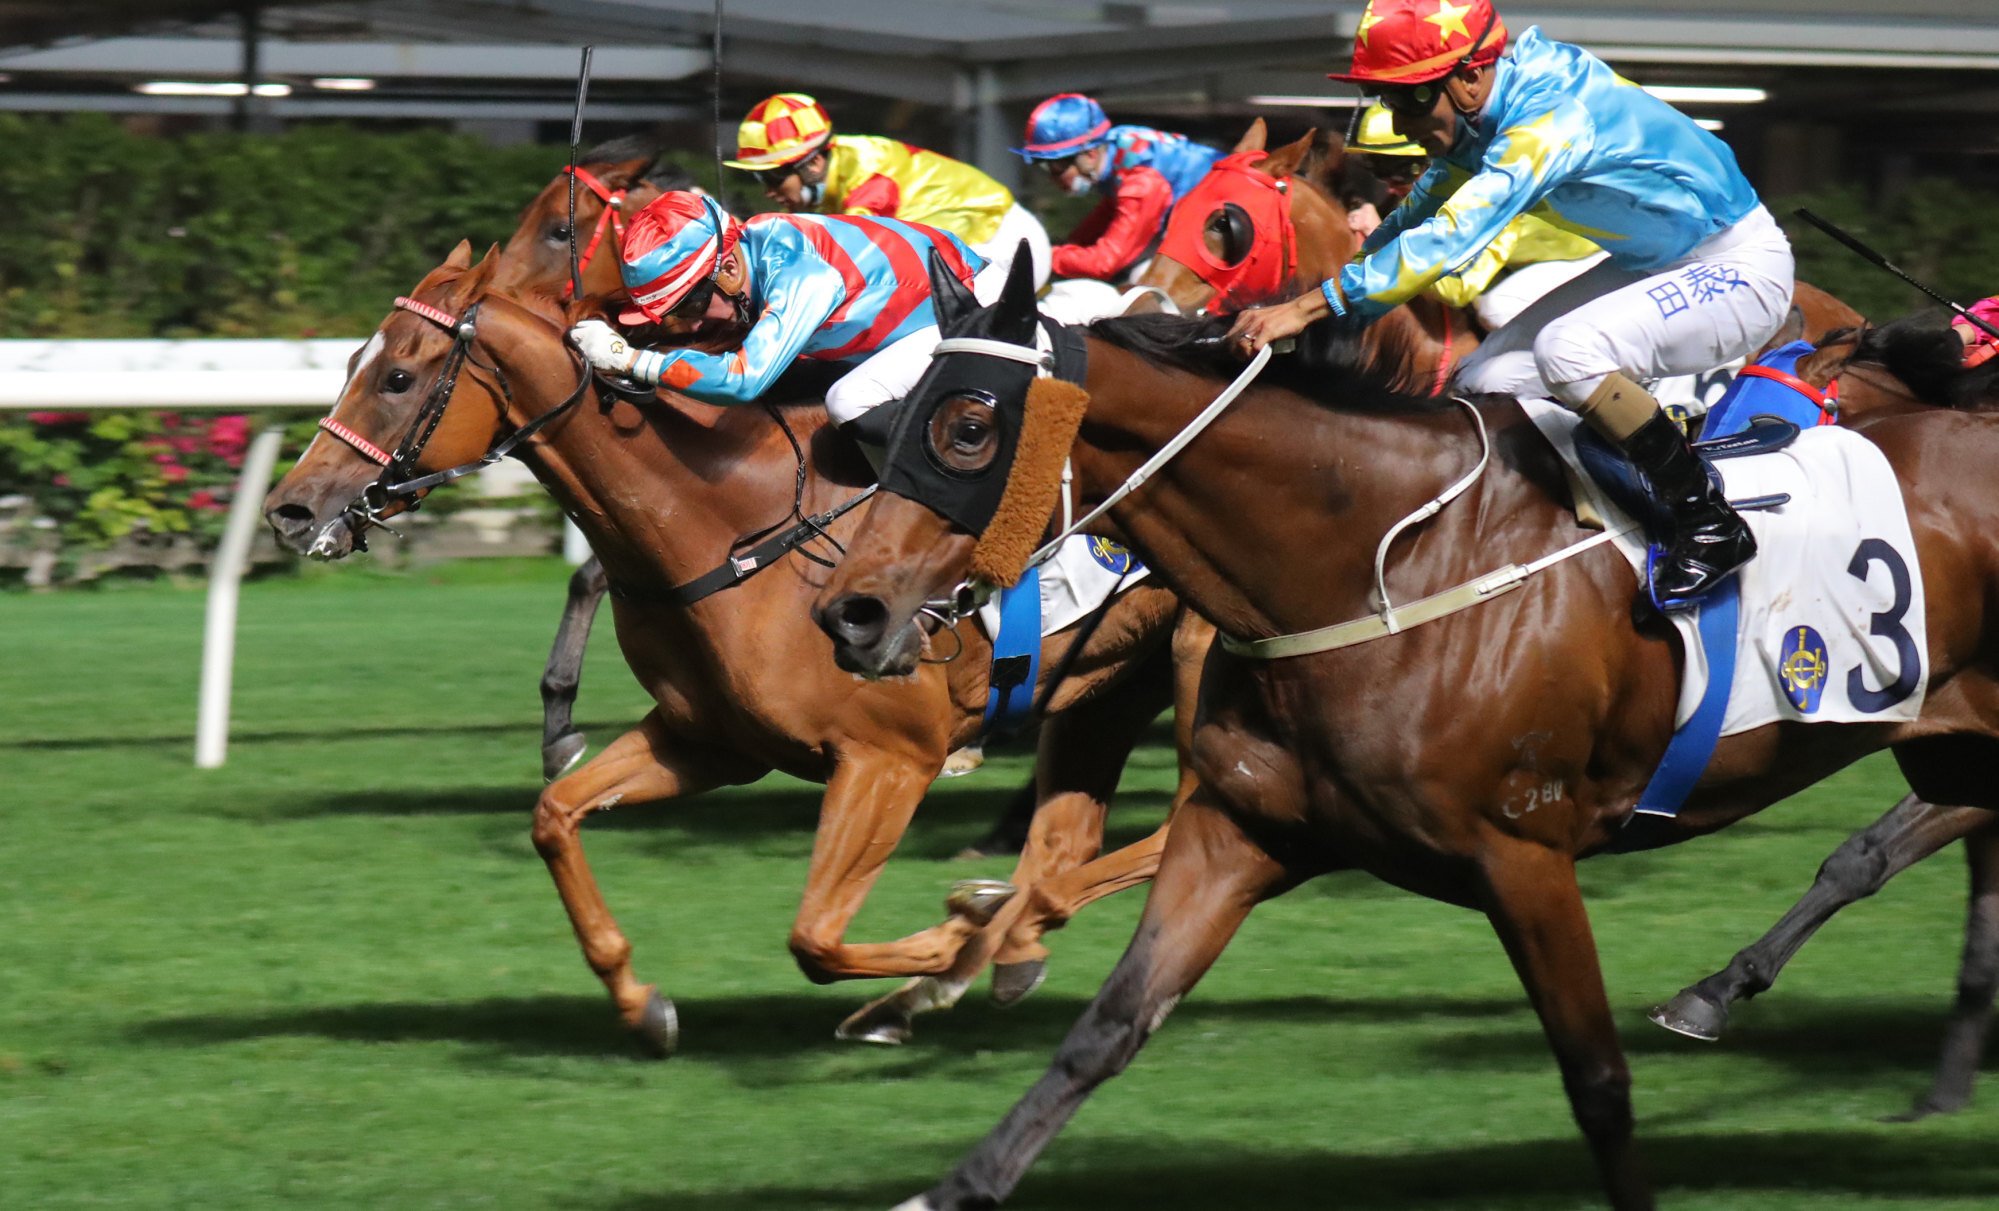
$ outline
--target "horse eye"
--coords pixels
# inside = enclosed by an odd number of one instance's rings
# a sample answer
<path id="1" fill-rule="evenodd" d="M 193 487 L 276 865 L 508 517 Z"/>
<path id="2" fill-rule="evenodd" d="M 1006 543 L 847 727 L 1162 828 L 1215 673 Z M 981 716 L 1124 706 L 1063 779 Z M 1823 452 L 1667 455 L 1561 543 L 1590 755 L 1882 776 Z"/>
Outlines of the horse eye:
<path id="1" fill-rule="evenodd" d="M 960 421 L 955 427 L 952 440 L 961 450 L 974 451 L 988 439 L 991 431 L 991 426 L 981 420 L 973 418 L 967 418 Z"/>
<path id="2" fill-rule="evenodd" d="M 400 369 L 394 369 L 385 376 L 383 390 L 388 393 L 400 394 L 408 390 L 415 382 L 414 376 L 406 370 Z"/>
<path id="3" fill-rule="evenodd" d="M 571 227 L 566 223 L 557 223 L 550 227 L 547 238 L 553 242 L 566 243 L 571 235 Z"/>

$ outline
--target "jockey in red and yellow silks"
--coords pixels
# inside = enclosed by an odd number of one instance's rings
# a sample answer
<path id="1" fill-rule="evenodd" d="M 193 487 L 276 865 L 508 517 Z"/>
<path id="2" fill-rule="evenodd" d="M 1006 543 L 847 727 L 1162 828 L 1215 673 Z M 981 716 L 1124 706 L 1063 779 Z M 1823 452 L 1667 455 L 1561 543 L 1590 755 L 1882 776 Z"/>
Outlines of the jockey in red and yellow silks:
<path id="1" fill-rule="evenodd" d="M 1115 280 L 1148 256 L 1163 231 L 1170 208 L 1206 174 L 1223 153 L 1176 134 L 1138 126 L 1113 126 L 1096 100 L 1079 94 L 1059 94 L 1040 103 L 1029 117 L 1025 145 L 1015 151 L 1025 159 L 1039 163 L 1060 186 L 1075 194 L 1097 192 L 1106 196 L 1051 255 L 1055 276 Z"/>
<path id="2" fill-rule="evenodd" d="M 962 282 L 997 294 L 985 261 L 952 234 L 898 220 L 861 216 L 763 215 L 739 223 L 707 197 L 672 191 L 649 203 L 628 225 L 620 268 L 633 303 L 617 316 L 621 325 L 658 325 L 679 338 L 709 342 L 734 338 L 734 351 L 714 354 L 687 348 L 637 349 L 603 320 L 583 321 L 570 334 L 594 367 L 718 405 L 757 400 L 797 358 L 845 362 L 855 367 L 827 393 L 828 410 L 842 424 L 909 391 L 927 364 L 937 337 L 927 267 L 932 250 Z"/>
<path id="3" fill-rule="evenodd" d="M 725 163 L 756 175 L 768 196 L 793 213 L 849 214 L 901 219 L 955 234 L 988 261 L 1007 266 L 1024 239 L 1035 259 L 1037 288 L 1048 276 L 1048 239 L 1039 221 L 1017 203 L 1011 192 L 986 173 L 955 159 L 891 138 L 836 133 L 824 106 L 803 93 L 779 93 L 757 103 L 739 126 L 737 158 Z"/>

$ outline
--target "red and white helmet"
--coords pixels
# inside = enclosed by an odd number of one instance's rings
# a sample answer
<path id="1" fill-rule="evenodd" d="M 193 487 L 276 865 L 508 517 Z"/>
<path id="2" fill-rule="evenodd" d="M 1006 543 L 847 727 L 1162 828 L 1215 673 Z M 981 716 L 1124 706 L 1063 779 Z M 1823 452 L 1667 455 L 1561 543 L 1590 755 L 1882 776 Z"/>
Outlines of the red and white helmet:
<path id="1" fill-rule="evenodd" d="M 621 275 L 633 304 L 619 314 L 619 322 L 630 325 L 659 321 L 698 284 L 712 277 L 721 261 L 741 238 L 741 224 L 710 198 L 689 192 L 667 192 L 645 206 L 628 224 L 621 253 Z"/>

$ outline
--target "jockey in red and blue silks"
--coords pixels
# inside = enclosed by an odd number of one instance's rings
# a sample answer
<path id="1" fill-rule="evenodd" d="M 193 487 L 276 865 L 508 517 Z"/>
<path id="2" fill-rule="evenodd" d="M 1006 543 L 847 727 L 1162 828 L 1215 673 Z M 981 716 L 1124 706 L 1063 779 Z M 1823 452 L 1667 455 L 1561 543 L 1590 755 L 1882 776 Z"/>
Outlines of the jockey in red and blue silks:
<path id="1" fill-rule="evenodd" d="M 880 217 L 765 214 L 740 223 L 705 196 L 666 193 L 643 208 L 627 227 L 620 268 L 633 302 L 617 316 L 621 325 L 657 325 L 682 340 L 735 343 L 733 352 L 711 353 L 685 348 L 636 349 L 603 320 L 583 321 L 570 334 L 593 366 L 718 405 L 756 400 L 799 357 L 856 364 L 827 394 L 828 411 L 844 424 L 882 403 L 907 395 L 926 366 L 937 335 L 926 266 L 932 249 L 967 286 L 997 288 L 977 277 L 987 263 L 954 235 L 918 224 Z"/>
<path id="2" fill-rule="evenodd" d="M 1052 271 L 1055 276 L 1111 280 L 1135 267 L 1149 253 L 1163 231 L 1169 209 L 1206 174 L 1223 153 L 1180 135 L 1139 126 L 1112 125 L 1097 101 L 1079 94 L 1059 94 L 1038 105 L 1028 119 L 1025 146 L 1015 151 L 1027 160 L 1039 162 L 1060 187 L 1078 195 L 1095 191 L 1106 196 L 1061 245 L 1052 249 Z"/>

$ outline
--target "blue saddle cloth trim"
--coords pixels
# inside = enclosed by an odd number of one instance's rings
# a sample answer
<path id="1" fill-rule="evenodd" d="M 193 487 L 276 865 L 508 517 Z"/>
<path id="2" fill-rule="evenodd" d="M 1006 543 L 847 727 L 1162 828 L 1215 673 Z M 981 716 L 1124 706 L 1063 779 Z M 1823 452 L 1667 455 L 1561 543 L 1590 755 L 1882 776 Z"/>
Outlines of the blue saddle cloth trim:
<path id="1" fill-rule="evenodd" d="M 987 734 L 1009 732 L 1025 720 L 1032 707 L 1038 677 L 1041 648 L 1041 611 L 1040 567 L 1030 567 L 1016 586 L 1001 590 L 999 633 L 993 637 L 993 657 L 984 727 Z"/>
<path id="2" fill-rule="evenodd" d="M 1699 703 L 1690 718 L 1675 731 L 1635 810 L 1639 815 L 1675 817 L 1709 763 L 1719 739 L 1729 700 L 1736 662 L 1740 606 L 1738 577 L 1729 577 L 1700 600 L 1697 632 L 1708 661 L 1708 680 Z"/>

